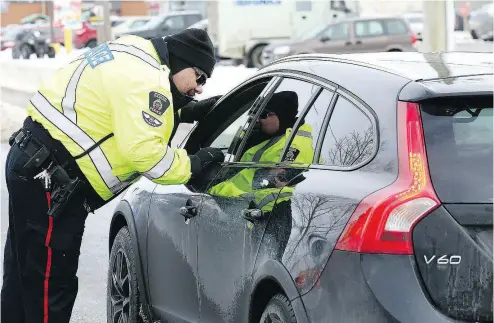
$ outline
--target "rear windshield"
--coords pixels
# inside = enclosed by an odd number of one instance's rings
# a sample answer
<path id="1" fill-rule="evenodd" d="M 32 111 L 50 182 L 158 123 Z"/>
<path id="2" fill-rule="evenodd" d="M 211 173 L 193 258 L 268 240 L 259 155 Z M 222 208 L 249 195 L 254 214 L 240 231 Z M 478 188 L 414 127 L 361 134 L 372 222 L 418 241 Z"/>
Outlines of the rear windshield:
<path id="1" fill-rule="evenodd" d="M 459 98 L 437 100 L 421 104 L 423 127 L 431 177 L 432 182 L 440 200 L 445 203 L 492 203 L 493 199 L 493 121 L 492 96 L 487 97 Z"/>

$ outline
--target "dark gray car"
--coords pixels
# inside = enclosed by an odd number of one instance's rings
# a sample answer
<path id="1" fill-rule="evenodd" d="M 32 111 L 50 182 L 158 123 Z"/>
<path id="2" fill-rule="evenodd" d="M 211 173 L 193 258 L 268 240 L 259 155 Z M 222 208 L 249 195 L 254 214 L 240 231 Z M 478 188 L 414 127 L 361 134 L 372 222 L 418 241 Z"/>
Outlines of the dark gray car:
<path id="1" fill-rule="evenodd" d="M 140 28 L 116 35 L 117 39 L 124 35 L 134 35 L 149 39 L 156 37 L 161 37 L 179 32 L 199 21 L 203 19 L 202 15 L 198 12 L 192 11 L 179 11 L 177 12 L 171 12 L 165 15 L 153 17 L 150 21 Z"/>
<path id="2" fill-rule="evenodd" d="M 333 24 L 322 24 L 306 32 L 286 43 L 279 43 L 266 46 L 263 52 L 263 64 L 267 64 L 276 59 L 290 55 L 308 53 L 332 53 L 336 54 L 347 53 L 373 52 L 396 51 L 416 51 L 414 45 L 417 39 L 406 20 L 402 17 L 377 17 L 361 18 L 361 17 L 345 19 Z"/>
<path id="3" fill-rule="evenodd" d="M 205 119 L 196 125 L 180 146 L 190 155 L 207 146 L 224 149 L 226 159 L 184 185 L 158 185 L 144 178 L 129 188 L 114 212 L 109 232 L 108 301 L 108 322 L 138 322 L 139 309 L 146 318 L 143 322 L 220 323 L 437 323 L 492 322 L 493 281 L 492 256 L 493 158 L 492 55 L 480 53 L 423 54 L 416 53 L 374 53 L 343 55 L 305 55 L 288 57 L 265 67 L 221 98 Z M 259 138 L 255 124 L 275 94 L 288 91 L 296 93 L 296 119 L 286 141 L 271 140 L 264 148 L 279 142 L 285 143 L 273 161 L 241 162 L 243 152 L 265 138 Z M 211 189 L 234 178 L 245 179 L 236 191 L 211 194 Z M 295 162 L 293 156 L 301 153 L 306 163 Z M 305 145 L 294 147 L 295 137 L 304 141 Z"/>

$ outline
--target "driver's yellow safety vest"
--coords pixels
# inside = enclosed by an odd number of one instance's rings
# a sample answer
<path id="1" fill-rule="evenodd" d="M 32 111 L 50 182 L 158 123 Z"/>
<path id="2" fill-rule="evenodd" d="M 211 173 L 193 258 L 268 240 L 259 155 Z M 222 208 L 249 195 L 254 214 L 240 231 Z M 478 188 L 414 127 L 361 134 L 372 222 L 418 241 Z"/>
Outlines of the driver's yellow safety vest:
<path id="1" fill-rule="evenodd" d="M 293 189 L 284 190 L 284 196 L 277 196 L 281 188 L 263 188 L 254 190 L 252 187 L 255 173 L 259 168 L 245 168 L 231 178 L 212 187 L 209 191 L 210 195 L 226 197 L 236 197 L 256 201 L 257 207 L 266 212 L 271 210 L 277 198 L 287 200 L 291 197 L 291 193 Z M 286 143 L 293 129 L 289 127 L 283 136 L 274 137 L 259 144 L 249 149 L 242 155 L 241 162 L 257 162 L 262 164 L 264 162 L 278 162 L 280 158 Z M 293 163 L 293 167 L 305 167 L 313 162 L 314 153 L 312 135 L 312 128 L 307 124 L 303 124 L 299 129 L 294 137 L 289 149 L 287 155 L 291 153 L 293 157 L 288 160 Z"/>
<path id="2" fill-rule="evenodd" d="M 160 64 L 159 56 L 150 41 L 134 36 L 126 36 L 114 41 L 102 44 L 88 51 L 73 61 L 56 71 L 51 79 L 43 83 L 28 105 L 27 112 L 30 117 L 41 124 L 53 138 L 61 142 L 74 158 L 93 148 L 88 154 L 75 160 L 96 192 L 105 200 L 109 200 L 144 175 L 157 184 L 185 184 L 191 176 L 190 161 L 186 150 L 169 148 L 170 137 L 174 126 L 174 116 L 168 66 Z"/>

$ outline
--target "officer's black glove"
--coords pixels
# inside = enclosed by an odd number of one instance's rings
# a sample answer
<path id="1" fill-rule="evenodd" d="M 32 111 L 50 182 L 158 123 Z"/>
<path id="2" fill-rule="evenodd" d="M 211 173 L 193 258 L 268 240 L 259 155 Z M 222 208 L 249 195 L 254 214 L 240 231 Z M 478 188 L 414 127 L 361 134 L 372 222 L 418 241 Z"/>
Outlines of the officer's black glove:
<path id="1" fill-rule="evenodd" d="M 216 162 L 223 162 L 225 157 L 221 149 L 217 148 L 209 147 L 200 149 L 195 155 L 189 155 L 191 162 L 191 167 L 192 177 L 196 177 L 197 175 L 201 173 L 205 170 L 212 164 Z"/>
<path id="2" fill-rule="evenodd" d="M 195 121 L 200 121 L 204 119 L 204 118 L 209 112 L 215 104 L 222 96 L 218 95 L 210 98 L 199 101 L 194 101 L 190 103 L 181 109 L 180 116 L 181 122 L 189 123 L 193 123 Z"/>

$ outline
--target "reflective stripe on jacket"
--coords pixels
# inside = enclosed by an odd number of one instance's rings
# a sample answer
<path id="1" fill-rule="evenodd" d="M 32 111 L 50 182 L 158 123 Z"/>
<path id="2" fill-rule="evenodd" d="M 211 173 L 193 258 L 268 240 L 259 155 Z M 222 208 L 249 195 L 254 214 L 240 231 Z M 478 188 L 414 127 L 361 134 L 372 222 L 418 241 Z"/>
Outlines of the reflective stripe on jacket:
<path id="1" fill-rule="evenodd" d="M 86 155 L 76 160 L 81 170 L 94 189 L 104 200 L 108 200 L 139 179 L 142 175 L 159 184 L 179 184 L 187 182 L 191 175 L 190 168 L 190 161 L 185 150 L 168 147 L 174 124 L 173 102 L 170 88 L 168 67 L 159 63 L 159 58 L 151 42 L 137 36 L 126 36 L 115 41 L 98 46 L 55 72 L 52 78 L 43 83 L 28 105 L 27 112 L 33 119 L 43 125 L 54 139 L 59 140 L 74 157 L 86 151 L 107 135 L 114 135 Z"/>
<path id="2" fill-rule="evenodd" d="M 278 192 L 281 188 L 269 189 L 260 189 L 254 191 L 252 186 L 255 173 L 258 169 L 254 168 L 247 168 L 242 170 L 230 179 L 220 183 L 211 188 L 208 192 L 212 195 L 230 197 L 249 197 L 257 202 L 261 202 L 264 198 L 275 191 Z M 290 136 L 292 130 L 290 127 L 283 136 L 274 137 L 251 148 L 244 153 L 240 161 L 243 162 L 277 162 L 280 158 L 286 143 Z M 300 166 L 305 166 L 312 163 L 314 152 L 312 142 L 312 129 L 309 125 L 305 124 L 300 127 L 289 147 L 299 150 L 298 156 L 291 162 L 301 164 Z M 275 204 L 273 199 L 272 202 L 271 206 Z"/>

